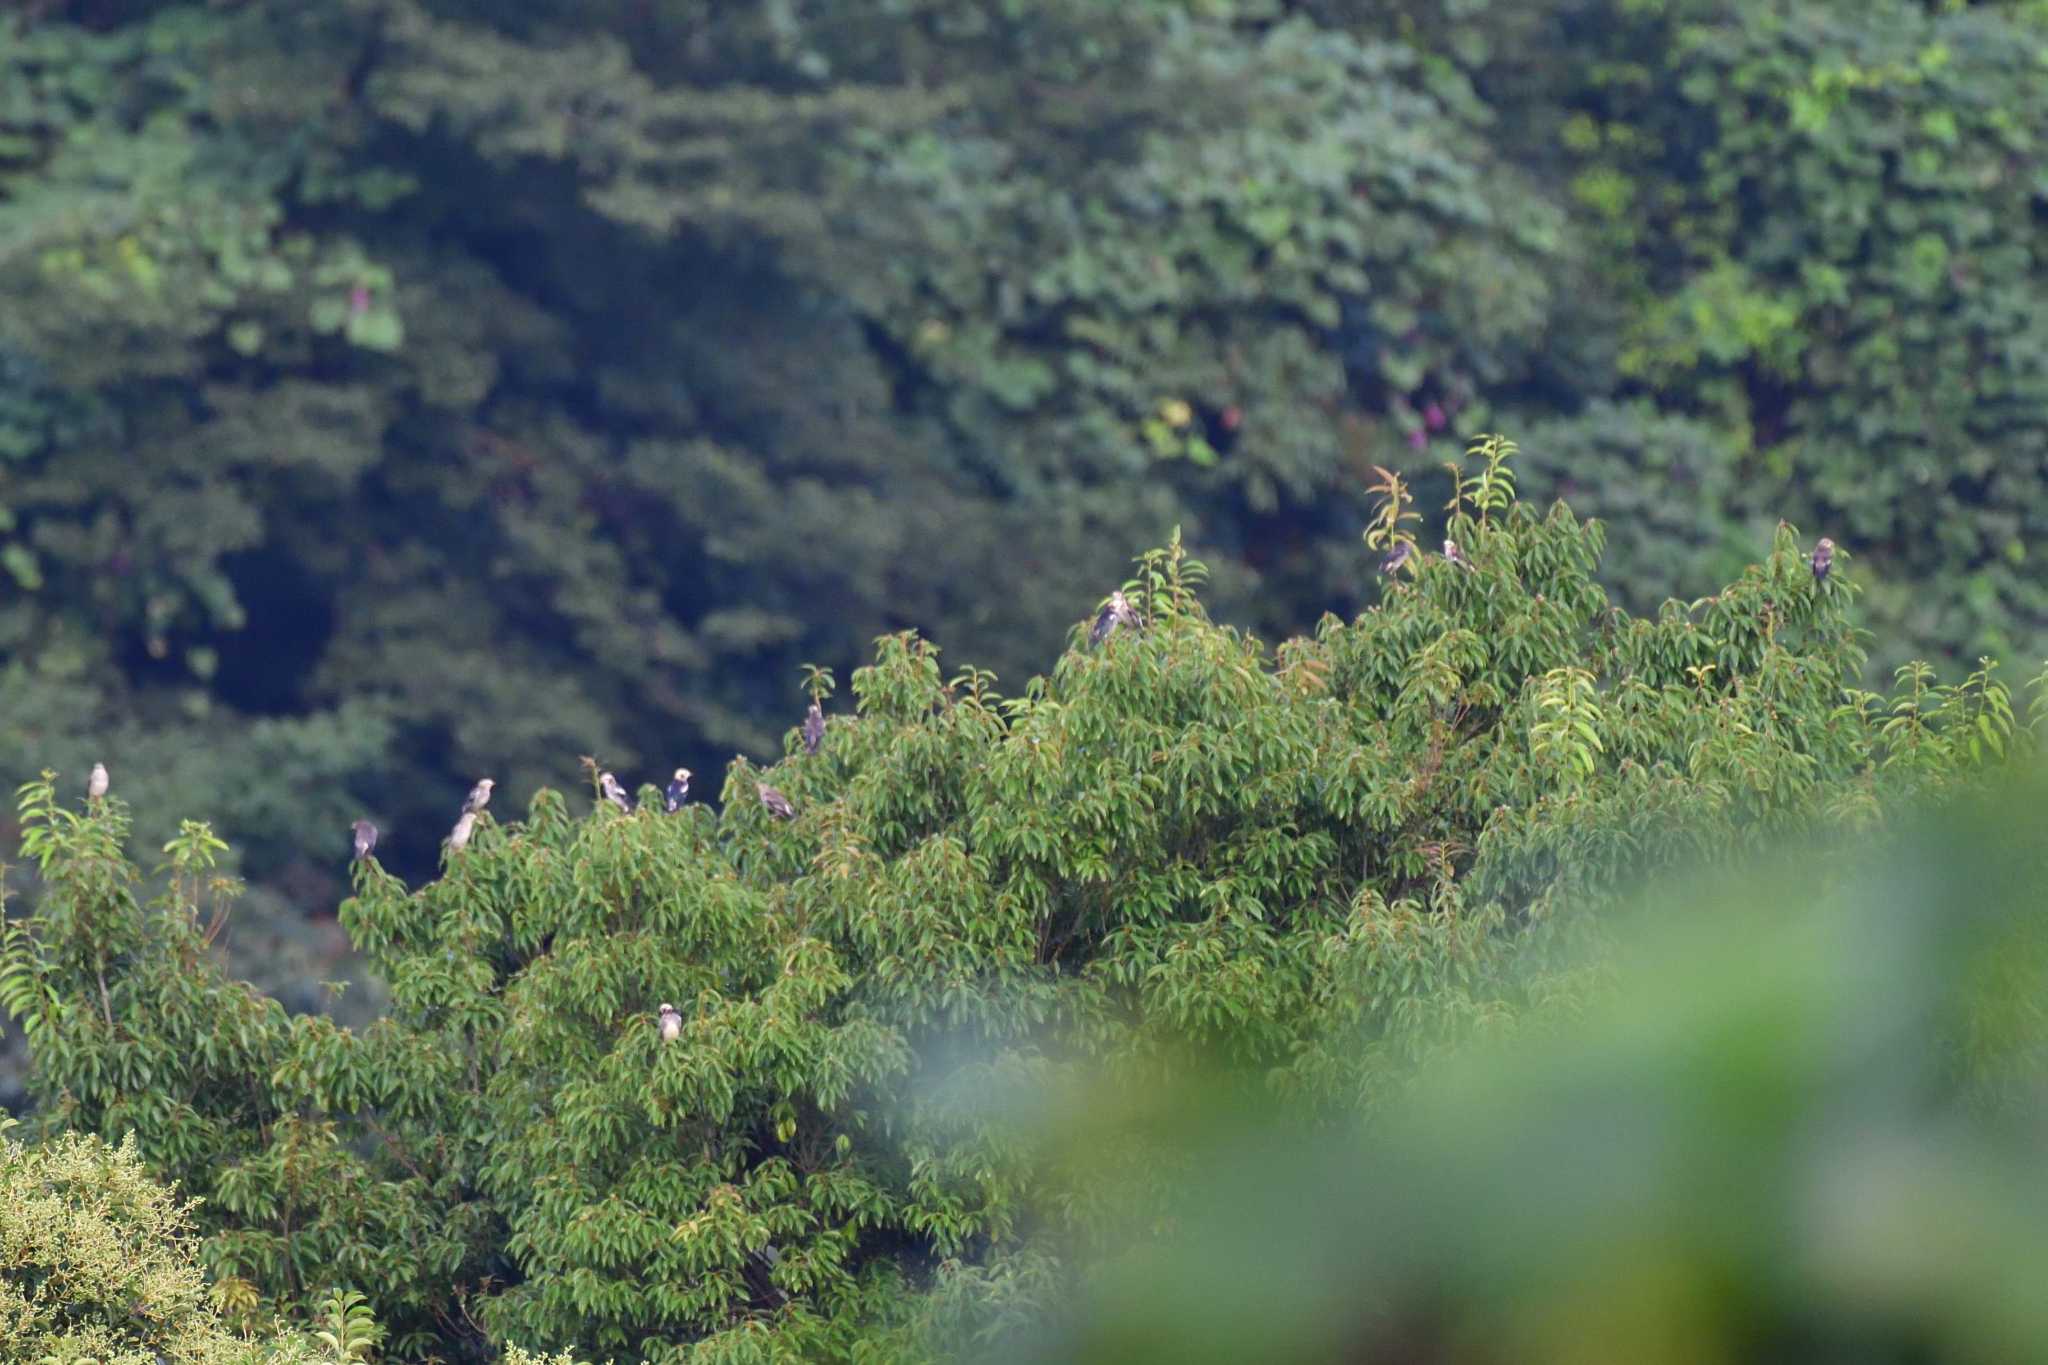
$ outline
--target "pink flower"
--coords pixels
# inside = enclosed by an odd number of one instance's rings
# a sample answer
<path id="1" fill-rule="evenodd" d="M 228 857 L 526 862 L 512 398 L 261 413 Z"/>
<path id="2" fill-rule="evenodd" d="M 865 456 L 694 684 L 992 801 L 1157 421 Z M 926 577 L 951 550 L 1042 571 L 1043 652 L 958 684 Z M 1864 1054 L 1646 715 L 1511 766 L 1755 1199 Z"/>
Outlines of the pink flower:
<path id="1" fill-rule="evenodd" d="M 1423 415 L 1427 429 L 1432 432 L 1442 429 L 1447 419 L 1443 407 L 1432 401 L 1426 408 Z"/>
<path id="2" fill-rule="evenodd" d="M 371 294 L 367 288 L 360 285 L 352 288 L 350 295 L 349 306 L 351 314 L 359 315 L 369 310 L 371 302 Z"/>
<path id="3" fill-rule="evenodd" d="M 1427 444 L 1427 434 L 1419 428 L 1410 432 L 1408 436 L 1408 443 L 1412 449 L 1420 450 Z"/>

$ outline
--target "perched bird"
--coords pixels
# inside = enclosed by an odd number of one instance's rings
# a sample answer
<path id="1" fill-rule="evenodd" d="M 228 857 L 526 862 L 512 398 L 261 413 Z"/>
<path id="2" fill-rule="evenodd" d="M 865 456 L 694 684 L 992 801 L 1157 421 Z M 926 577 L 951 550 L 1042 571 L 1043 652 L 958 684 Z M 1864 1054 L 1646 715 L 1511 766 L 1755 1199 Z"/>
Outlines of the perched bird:
<path id="1" fill-rule="evenodd" d="M 1470 571 L 1474 567 L 1454 540 L 1446 539 L 1443 546 L 1443 551 L 1445 559 Z"/>
<path id="2" fill-rule="evenodd" d="M 672 814 L 678 811 L 688 798 L 689 782 L 692 775 L 691 770 L 680 767 L 675 770 L 665 792 L 665 811 Z"/>
<path id="3" fill-rule="evenodd" d="M 352 824 L 354 855 L 354 861 L 360 862 L 368 858 L 375 849 L 379 835 L 377 827 L 368 819 L 359 819 Z"/>
<path id="4" fill-rule="evenodd" d="M 494 780 L 487 777 L 478 781 L 468 794 L 462 806 L 462 815 L 472 815 L 484 809 L 489 803 L 494 785 Z"/>
<path id="5" fill-rule="evenodd" d="M 452 828 L 447 844 L 451 852 L 458 852 L 466 848 L 474 828 L 476 816 L 475 812 L 464 812 Z"/>
<path id="6" fill-rule="evenodd" d="M 776 1305 L 786 1304 L 789 1300 L 787 1292 L 774 1284 L 770 1275 L 783 1259 L 779 1250 L 773 1243 L 767 1243 L 761 1248 L 748 1253 L 745 1271 L 750 1287 Z"/>
<path id="7" fill-rule="evenodd" d="M 658 1010 L 658 1025 L 659 1035 L 663 1043 L 673 1043 L 680 1036 L 681 1022 L 679 1013 L 671 1003 L 662 1002 Z"/>
<path id="8" fill-rule="evenodd" d="M 1121 590 L 1115 590 L 1101 609 L 1090 631 L 1089 640 L 1091 646 L 1099 646 L 1120 626 L 1136 626 L 1137 614 Z"/>
<path id="9" fill-rule="evenodd" d="M 762 804 L 776 817 L 786 820 L 793 819 L 795 815 L 793 806 L 785 795 L 774 787 L 764 782 L 757 782 L 757 793 Z"/>
<path id="10" fill-rule="evenodd" d="M 1414 546 L 1412 541 L 1403 540 L 1396 545 L 1392 553 L 1385 558 L 1381 565 L 1381 571 L 1386 574 L 1394 574 L 1408 563 L 1413 553 Z"/>
<path id="11" fill-rule="evenodd" d="M 802 740 L 807 754 L 817 754 L 825 734 L 825 719 L 818 701 L 814 698 L 808 709 L 802 728 Z"/>
<path id="12" fill-rule="evenodd" d="M 612 772 L 606 771 L 599 774 L 599 784 L 603 798 L 617 807 L 620 811 L 630 813 L 631 806 L 625 791 Z"/>
<path id="13" fill-rule="evenodd" d="M 1811 558 L 1811 570 L 1817 587 L 1825 583 L 1832 568 L 1835 546 L 1831 538 L 1821 537 Z"/>
<path id="14" fill-rule="evenodd" d="M 94 801 L 106 796 L 109 786 L 109 775 L 104 763 L 96 762 L 91 771 L 88 783 L 88 797 Z"/>

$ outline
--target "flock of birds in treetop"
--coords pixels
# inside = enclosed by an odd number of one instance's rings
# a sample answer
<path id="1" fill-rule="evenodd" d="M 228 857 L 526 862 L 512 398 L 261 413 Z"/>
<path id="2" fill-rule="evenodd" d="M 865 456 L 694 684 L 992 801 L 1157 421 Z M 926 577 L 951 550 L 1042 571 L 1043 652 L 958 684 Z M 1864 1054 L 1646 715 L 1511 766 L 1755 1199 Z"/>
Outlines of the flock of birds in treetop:
<path id="1" fill-rule="evenodd" d="M 1100 647 L 1119 627 L 1138 627 L 1141 619 L 1123 591 L 1113 591 L 1097 614 L 1087 636 L 1091 647 Z M 472 834 L 477 815 L 488 806 L 496 782 L 486 776 L 475 783 L 465 799 L 445 846 L 453 853 L 465 848 Z M 813 698 L 800 729 L 806 755 L 815 755 L 822 745 L 827 725 L 819 702 Z M 692 770 L 678 766 L 662 794 L 665 813 L 675 814 L 687 801 Z M 796 812 L 788 798 L 771 784 L 756 781 L 758 800 L 775 818 L 793 820 Z M 372 856 L 380 833 L 369 819 L 358 819 L 352 824 L 354 860 L 360 862 Z M 1825 583 L 1833 566 L 1835 546 L 1831 538 L 1821 537 L 1811 556 L 1810 566 L 1816 589 Z M 599 771 L 597 777 L 600 796 L 626 814 L 634 809 L 623 786 L 611 771 Z M 681 1016 L 670 1002 L 661 1003 L 656 1016 L 661 1042 L 672 1043 L 681 1035 Z M 1401 540 L 1381 564 L 1382 573 L 1392 574 L 1409 564 L 1416 550 L 1412 541 Z M 95 803 L 107 794 L 110 776 L 104 763 L 94 763 L 88 781 L 88 798 Z M 1443 560 L 1469 571 L 1474 567 L 1453 539 L 1443 541 Z M 594 760 L 584 760 L 593 769 Z"/>
<path id="2" fill-rule="evenodd" d="M 477 815 L 489 805 L 496 782 L 487 777 L 479 779 L 468 793 L 444 846 L 453 853 L 465 849 L 473 832 Z M 813 699 L 800 729 L 806 754 L 817 754 L 825 735 L 825 719 L 819 702 Z M 687 802 L 692 771 L 681 766 L 674 770 L 662 796 L 665 813 L 674 814 Z M 626 789 L 611 771 L 598 771 L 597 780 L 600 797 L 625 814 L 634 810 Z M 352 824 L 354 861 L 362 861 L 370 857 L 378 843 L 379 829 L 369 819 L 358 819 Z M 796 809 L 784 794 L 767 782 L 756 782 L 757 795 L 763 806 L 779 819 L 794 819 Z M 585 759 L 586 764 L 594 768 L 594 760 Z M 103 769 L 95 769 L 103 780 Z"/>

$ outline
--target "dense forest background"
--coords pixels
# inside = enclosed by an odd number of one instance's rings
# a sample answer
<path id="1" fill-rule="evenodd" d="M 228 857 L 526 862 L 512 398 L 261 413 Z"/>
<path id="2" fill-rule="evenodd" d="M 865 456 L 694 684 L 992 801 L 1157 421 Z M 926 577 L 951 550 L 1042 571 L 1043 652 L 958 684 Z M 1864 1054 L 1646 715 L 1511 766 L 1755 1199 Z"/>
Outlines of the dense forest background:
<path id="1" fill-rule="evenodd" d="M 352 818 L 376 819 L 395 867 L 426 873 L 459 794 L 486 772 L 517 800 L 591 753 L 633 780 L 773 753 L 800 704 L 800 663 L 850 668 L 878 635 L 908 626 L 1021 687 L 1145 548 L 1178 524 L 1211 569 L 1218 617 L 1279 637 L 1375 600 L 1374 561 L 1358 552 L 1371 465 L 1403 467 L 1431 502 L 1435 467 L 1482 429 L 1518 437 L 1524 494 L 1607 519 L 1609 589 L 1635 609 L 1705 592 L 1763 553 L 1779 518 L 1836 539 L 1857 565 L 1876 676 L 1908 657 L 2028 659 L 2043 647 L 2048 597 L 2035 564 L 2048 470 L 2048 14 L 2040 3 L 1783 0 L 1449 0 L 1394 6 L 1333 0 L 524 0 L 37 1 L 7 17 L 0 53 L 0 768 L 9 783 L 106 759 L 139 809 L 205 814 L 231 835 L 272 905 L 332 905 Z"/>

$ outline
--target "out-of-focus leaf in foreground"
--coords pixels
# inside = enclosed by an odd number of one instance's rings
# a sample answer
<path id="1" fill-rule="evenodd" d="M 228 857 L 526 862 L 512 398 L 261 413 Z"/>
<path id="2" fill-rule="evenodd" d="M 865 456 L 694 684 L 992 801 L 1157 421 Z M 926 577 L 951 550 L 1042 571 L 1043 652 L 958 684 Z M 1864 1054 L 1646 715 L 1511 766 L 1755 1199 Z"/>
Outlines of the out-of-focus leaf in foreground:
<path id="1" fill-rule="evenodd" d="M 2048 787 L 2039 777 L 1927 817 L 1877 848 L 1815 851 L 1646 896 L 1605 965 L 1613 981 L 1579 1008 L 1436 1063 L 1365 1132 L 1294 1129 L 1219 1102 L 1220 1088 L 1158 1098 L 1147 1133 L 1181 1125 L 1180 1151 L 1159 1153 L 1196 1174 L 1173 1214 L 1088 1273 L 1080 1300 L 1011 1358 L 1104 1361 L 1704 1362 L 1780 1360 L 2011 1361 L 2048 1356 L 2048 1187 L 2040 1174 L 2048 1117 L 2042 1067 L 2048 955 L 2040 817 Z"/>

